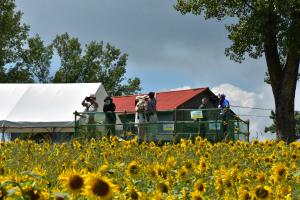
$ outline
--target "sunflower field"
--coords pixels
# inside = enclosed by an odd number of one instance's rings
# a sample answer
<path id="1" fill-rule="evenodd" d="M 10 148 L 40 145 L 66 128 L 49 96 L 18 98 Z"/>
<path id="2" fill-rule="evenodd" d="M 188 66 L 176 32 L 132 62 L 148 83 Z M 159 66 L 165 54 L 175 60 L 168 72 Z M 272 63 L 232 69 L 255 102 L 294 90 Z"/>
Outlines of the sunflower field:
<path id="1" fill-rule="evenodd" d="M 82 141 L 75 140 L 66 143 L 54 144 L 17 140 L 0 144 L 0 199 L 55 199 L 59 200 L 68 199 L 98 199 L 102 200 L 113 199 L 193 199 L 197 200 L 206 199 L 300 199 L 300 142 L 295 142 L 287 145 L 283 142 L 267 141 L 263 142 L 255 141 L 251 143 L 239 141 L 235 142 L 219 143 L 212 144 L 198 137 L 195 141 L 183 140 L 176 144 L 168 143 L 158 145 L 153 142 L 139 144 L 137 140 L 121 141 L 115 137 L 109 139 Z"/>

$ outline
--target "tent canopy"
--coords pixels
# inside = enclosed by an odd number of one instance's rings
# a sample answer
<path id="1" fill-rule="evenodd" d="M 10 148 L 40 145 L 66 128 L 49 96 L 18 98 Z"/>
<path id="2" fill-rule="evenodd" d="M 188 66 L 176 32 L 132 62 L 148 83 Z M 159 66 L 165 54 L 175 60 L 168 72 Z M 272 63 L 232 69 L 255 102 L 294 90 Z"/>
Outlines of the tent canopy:
<path id="1" fill-rule="evenodd" d="M 66 84 L 0 84 L 0 92 L 1 96 L 0 101 L 0 126 L 11 127 L 55 127 L 71 126 L 74 120 L 73 111 L 83 112 L 85 108 L 81 104 L 81 103 L 85 97 L 95 93 L 100 110 L 103 105 L 103 101 L 107 94 L 102 84 L 100 83 L 68 83 Z"/>

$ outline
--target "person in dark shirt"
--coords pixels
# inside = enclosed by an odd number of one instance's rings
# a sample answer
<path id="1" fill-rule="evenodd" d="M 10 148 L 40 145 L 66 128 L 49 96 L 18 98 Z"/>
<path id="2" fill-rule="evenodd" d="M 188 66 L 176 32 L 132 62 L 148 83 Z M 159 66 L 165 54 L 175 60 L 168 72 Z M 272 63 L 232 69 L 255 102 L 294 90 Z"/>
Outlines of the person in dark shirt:
<path id="1" fill-rule="evenodd" d="M 199 109 L 207 109 L 208 107 L 208 102 L 209 102 L 207 98 L 206 97 L 202 98 L 201 103 L 201 105 L 199 107 Z"/>
<path id="2" fill-rule="evenodd" d="M 203 117 L 204 118 L 200 119 L 200 135 L 201 137 L 205 137 L 206 133 L 206 129 L 207 129 L 206 125 L 207 117 L 207 110 L 205 109 L 208 109 L 208 105 L 209 101 L 205 96 L 201 101 L 201 106 L 200 104 L 199 109 L 203 110 L 202 111 L 202 115 Z"/>
<path id="3" fill-rule="evenodd" d="M 148 124 L 149 122 L 148 129 L 148 138 L 149 140 L 153 140 L 158 132 L 158 127 L 157 120 L 158 122 L 157 109 L 157 102 L 155 92 L 149 92 L 147 97 L 148 97 L 147 101 L 146 112 L 145 111 L 147 120 Z"/>
<path id="4" fill-rule="evenodd" d="M 116 108 L 115 104 L 113 103 L 113 99 L 109 96 L 104 99 L 103 113 L 104 111 L 105 115 L 105 125 L 107 136 L 108 137 L 110 137 L 110 135 L 115 136 L 115 130 L 116 116 L 115 112 Z"/>
<path id="5" fill-rule="evenodd" d="M 147 111 L 146 109 L 147 119 L 148 117 L 147 121 L 151 123 L 156 123 L 158 119 L 157 118 L 157 111 L 156 107 L 157 101 L 155 97 L 155 93 L 154 92 L 150 92 L 148 95 L 149 98 L 147 102 Z"/>
<path id="6" fill-rule="evenodd" d="M 224 136 L 224 140 L 227 141 L 229 137 L 228 130 L 228 122 L 230 115 L 230 104 L 228 100 L 226 99 L 226 95 L 224 94 L 219 94 L 219 108 L 221 108 L 221 113 L 220 113 L 222 121 L 224 122 L 222 124 Z"/>

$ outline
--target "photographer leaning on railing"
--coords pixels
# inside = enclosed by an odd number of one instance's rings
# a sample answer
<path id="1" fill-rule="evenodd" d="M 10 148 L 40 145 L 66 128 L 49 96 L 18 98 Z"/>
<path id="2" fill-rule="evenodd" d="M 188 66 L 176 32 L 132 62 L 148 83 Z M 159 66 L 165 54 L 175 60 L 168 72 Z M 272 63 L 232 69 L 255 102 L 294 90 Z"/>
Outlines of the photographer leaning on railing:
<path id="1" fill-rule="evenodd" d="M 88 116 L 88 125 L 92 125 L 90 126 L 88 126 L 88 133 L 92 135 L 94 135 L 96 131 L 96 127 L 94 126 L 95 122 L 95 117 L 93 113 L 93 112 L 97 112 L 98 107 L 98 103 L 96 101 L 96 96 L 93 94 L 89 95 L 91 96 L 85 97 L 85 98 L 82 102 L 82 106 L 86 107 L 86 111 L 85 112 L 89 113 Z"/>

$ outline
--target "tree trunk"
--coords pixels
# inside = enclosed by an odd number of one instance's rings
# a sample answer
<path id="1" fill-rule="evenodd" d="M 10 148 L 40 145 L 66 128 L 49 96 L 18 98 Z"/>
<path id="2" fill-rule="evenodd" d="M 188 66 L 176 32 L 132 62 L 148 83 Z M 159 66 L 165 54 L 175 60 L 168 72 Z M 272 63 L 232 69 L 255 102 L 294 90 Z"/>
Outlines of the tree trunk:
<path id="1" fill-rule="evenodd" d="M 275 117 L 277 128 L 276 126 L 276 131 L 277 137 L 279 140 L 283 140 L 289 143 L 297 139 L 296 136 L 295 129 L 294 108 L 294 101 L 293 97 L 282 94 L 283 95 L 279 95 L 279 97 L 275 98 L 275 109 L 276 107 L 275 113 Z M 283 90 L 288 90 L 288 88 L 284 86 Z"/>
<path id="2" fill-rule="evenodd" d="M 289 143 L 297 139 L 295 131 L 294 105 L 296 88 L 299 66 L 299 57 L 293 53 L 289 53 L 284 68 L 280 62 L 276 41 L 276 36 L 272 38 L 268 42 L 264 44 L 265 55 L 267 63 L 269 75 L 270 75 L 271 84 L 275 102 L 275 110 L 276 130 L 277 138 L 285 141 Z"/>

